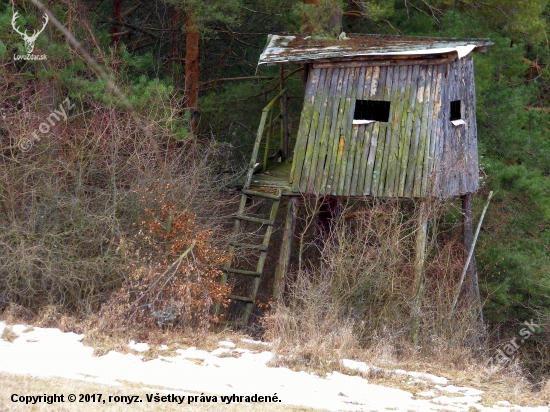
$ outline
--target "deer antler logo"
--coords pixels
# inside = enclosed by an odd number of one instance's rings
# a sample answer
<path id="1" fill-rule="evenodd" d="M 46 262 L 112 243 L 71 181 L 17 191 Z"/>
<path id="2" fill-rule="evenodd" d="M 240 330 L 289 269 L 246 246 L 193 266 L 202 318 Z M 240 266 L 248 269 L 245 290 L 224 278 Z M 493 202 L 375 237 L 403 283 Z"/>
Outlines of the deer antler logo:
<path id="1" fill-rule="evenodd" d="M 12 22 L 12 26 L 15 31 L 23 37 L 27 54 L 31 55 L 34 49 L 36 40 L 38 37 L 44 30 L 49 20 L 48 14 L 44 13 L 45 20 L 43 25 L 40 30 L 34 30 L 31 36 L 28 35 L 26 30 L 23 32 L 18 29 L 16 25 L 16 21 L 18 16 L 19 16 L 19 12 L 15 11 L 13 15 Z"/>

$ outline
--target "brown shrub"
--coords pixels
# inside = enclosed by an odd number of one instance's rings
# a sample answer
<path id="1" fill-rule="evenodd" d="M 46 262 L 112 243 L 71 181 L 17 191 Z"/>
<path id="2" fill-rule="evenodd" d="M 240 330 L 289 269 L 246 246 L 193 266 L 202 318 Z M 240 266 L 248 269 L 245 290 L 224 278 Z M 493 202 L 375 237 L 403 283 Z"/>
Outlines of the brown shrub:
<path id="1" fill-rule="evenodd" d="M 140 223 L 141 229 L 137 236 L 136 244 L 140 244 L 141 248 L 135 251 L 136 258 L 129 266 L 130 276 L 111 297 L 110 301 L 104 306 L 98 316 L 98 320 L 105 330 L 114 331 L 118 329 L 141 330 L 140 336 L 155 327 L 167 328 L 206 329 L 212 319 L 212 306 L 225 303 L 224 295 L 230 293 L 230 287 L 218 283 L 222 273 L 220 269 L 228 258 L 212 241 L 212 232 L 200 227 L 195 221 L 195 215 L 187 210 L 178 211 L 175 205 L 167 202 L 165 192 L 157 197 L 153 188 L 145 191 L 142 202 L 149 205 L 145 208 L 146 216 Z M 169 185 L 163 185 L 160 191 L 169 189 Z"/>

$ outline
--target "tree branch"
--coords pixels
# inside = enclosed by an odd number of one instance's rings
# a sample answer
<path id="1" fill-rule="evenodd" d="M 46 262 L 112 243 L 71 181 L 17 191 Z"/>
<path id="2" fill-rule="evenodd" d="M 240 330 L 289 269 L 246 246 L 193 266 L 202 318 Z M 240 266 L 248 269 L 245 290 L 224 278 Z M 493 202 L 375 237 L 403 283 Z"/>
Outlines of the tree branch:
<path id="1" fill-rule="evenodd" d="M 270 79 L 274 79 L 274 77 L 270 76 L 246 76 L 244 77 L 224 78 L 216 79 L 200 83 L 199 86 L 202 87 L 211 84 L 219 82 L 237 81 L 244 80 L 253 80 Z"/>

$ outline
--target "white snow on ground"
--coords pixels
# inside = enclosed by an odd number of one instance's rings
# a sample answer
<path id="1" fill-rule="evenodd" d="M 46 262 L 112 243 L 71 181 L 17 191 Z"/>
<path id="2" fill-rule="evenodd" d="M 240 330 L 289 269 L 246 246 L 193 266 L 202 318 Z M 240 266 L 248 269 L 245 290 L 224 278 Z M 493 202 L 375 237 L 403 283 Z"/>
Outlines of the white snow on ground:
<path id="1" fill-rule="evenodd" d="M 129 348 L 138 352 L 145 352 L 149 350 L 150 348 L 148 344 L 146 343 L 137 343 L 133 340 L 131 340 L 128 345 Z"/>
<path id="2" fill-rule="evenodd" d="M 46 377 L 55 376 L 114 385 L 119 385 L 122 380 L 144 384 L 144 388 L 151 386 L 161 386 L 170 389 L 162 392 L 178 394 L 193 392 L 220 395 L 258 396 L 275 395 L 285 404 L 302 405 L 322 409 L 352 411 L 468 411 L 472 408 L 484 412 L 495 411 L 550 412 L 548 407 L 528 408 L 500 402 L 491 408 L 485 408 L 480 404 L 482 391 L 470 388 L 447 385 L 447 379 L 424 373 L 400 371 L 383 371 L 402 374 L 436 384 L 433 390 L 420 393 L 416 397 L 407 391 L 371 384 L 361 377 L 344 375 L 337 372 L 327 374 L 326 378 L 303 372 L 295 372 L 285 368 L 270 368 L 266 365 L 274 355 L 267 351 L 256 353 L 250 350 L 237 348 L 233 342 L 222 341 L 219 348 L 212 352 L 191 348 L 175 351 L 179 355 L 170 357 L 160 356 L 156 359 L 144 362 L 141 356 L 112 352 L 100 357 L 93 357 L 93 348 L 84 346 L 81 342 L 83 335 L 62 332 L 58 329 L 46 328 L 28 328 L 24 325 L 16 325 L 11 329 L 19 336 L 12 343 L 0 339 L 0 372 Z M 367 372 L 372 368 L 362 362 L 343 360 L 343 364 L 350 369 Z M 135 350 L 146 352 L 149 348 L 148 344 L 132 342 L 128 345 Z M 0 321 L 0 337 L 6 325 Z"/>

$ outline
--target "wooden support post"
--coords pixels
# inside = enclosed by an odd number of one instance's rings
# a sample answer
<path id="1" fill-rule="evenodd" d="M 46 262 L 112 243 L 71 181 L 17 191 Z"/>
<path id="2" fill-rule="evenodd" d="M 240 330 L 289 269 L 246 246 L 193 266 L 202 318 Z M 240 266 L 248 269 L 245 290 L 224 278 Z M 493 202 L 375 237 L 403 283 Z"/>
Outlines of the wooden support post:
<path id="1" fill-rule="evenodd" d="M 294 196 L 289 199 L 288 210 L 285 223 L 285 228 L 281 245 L 279 257 L 275 272 L 275 276 L 273 286 L 273 292 L 275 300 L 280 300 L 284 293 L 286 277 L 288 270 L 291 250 L 294 233 L 299 206 L 299 197 Z"/>
<path id="2" fill-rule="evenodd" d="M 467 270 L 472 259 L 474 254 L 474 250 L 481 227 L 484 218 L 492 197 L 493 195 L 493 190 L 489 194 L 487 201 L 482 213 L 474 236 L 472 242 L 464 268 L 459 281 L 455 295 L 448 318 L 449 320 L 452 319 L 453 314 L 457 304 L 461 289 L 465 279 Z M 484 332 L 484 326 L 482 320 L 482 327 Z"/>
<path id="3" fill-rule="evenodd" d="M 263 164 L 263 171 L 265 172 L 267 169 L 268 164 L 269 152 L 270 147 L 273 128 L 273 108 L 271 108 L 269 115 L 269 123 L 266 140 L 265 145 Z"/>
<path id="4" fill-rule="evenodd" d="M 468 303 L 473 309 L 477 319 L 478 317 L 483 331 L 484 331 L 484 322 L 479 287 L 479 283 L 475 257 L 473 255 L 467 268 L 466 281 L 466 291 Z M 473 239 L 472 194 L 468 194 L 461 196 L 462 204 L 462 228 L 464 252 L 464 260 L 466 264 L 468 258 L 469 252 L 472 247 Z"/>
<path id="5" fill-rule="evenodd" d="M 464 252 L 464 263 L 466 261 L 473 242 L 473 228 L 472 205 L 472 194 L 467 194 L 462 196 L 461 195 L 462 205 L 462 229 Z M 466 291 L 466 299 L 471 306 L 475 302 L 479 302 L 479 290 L 476 267 L 475 256 L 473 256 L 467 268 L 465 291 Z"/>
<path id="6" fill-rule="evenodd" d="M 414 267 L 415 285 L 413 301 L 413 306 L 411 316 L 411 335 L 415 344 L 418 343 L 419 337 L 419 328 L 421 309 L 421 302 L 424 294 L 425 286 L 425 270 L 427 231 L 427 225 L 429 214 L 429 207 L 427 200 L 421 200 L 418 225 L 418 231 L 416 236 L 415 255 Z"/>
<path id="7" fill-rule="evenodd" d="M 281 97 L 281 110 L 282 122 L 281 124 L 282 160 L 283 161 L 287 159 L 289 155 L 290 148 L 288 124 L 287 106 L 288 102 L 288 97 L 286 93 Z M 280 89 L 283 90 L 285 89 L 284 76 L 284 71 L 282 63 L 280 66 Z"/>

